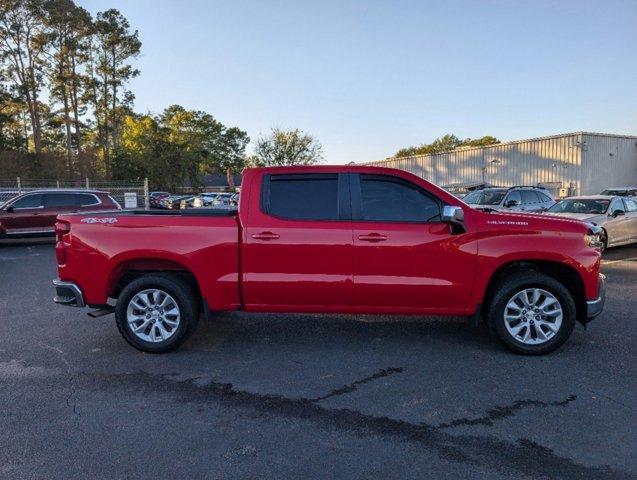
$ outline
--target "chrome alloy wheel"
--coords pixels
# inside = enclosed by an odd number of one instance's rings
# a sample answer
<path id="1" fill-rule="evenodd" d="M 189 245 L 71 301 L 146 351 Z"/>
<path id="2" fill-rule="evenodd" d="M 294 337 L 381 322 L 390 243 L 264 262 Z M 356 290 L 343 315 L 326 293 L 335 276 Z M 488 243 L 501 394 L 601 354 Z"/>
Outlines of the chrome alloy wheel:
<path id="1" fill-rule="evenodd" d="M 562 306 L 554 295 L 545 290 L 537 288 L 528 288 L 513 295 L 506 305 L 504 312 L 504 318 L 506 327 L 511 336 L 524 344 L 535 345 L 545 343 L 555 336 L 561 327 L 563 316 Z"/>
<path id="2" fill-rule="evenodd" d="M 147 342 L 155 343 L 162 342 L 170 338 L 176 331 L 179 326 L 180 320 L 180 310 L 178 304 L 171 295 L 162 290 L 153 288 L 144 290 L 138 293 L 129 301 L 127 309 L 127 319 L 131 332 L 140 339 Z"/>

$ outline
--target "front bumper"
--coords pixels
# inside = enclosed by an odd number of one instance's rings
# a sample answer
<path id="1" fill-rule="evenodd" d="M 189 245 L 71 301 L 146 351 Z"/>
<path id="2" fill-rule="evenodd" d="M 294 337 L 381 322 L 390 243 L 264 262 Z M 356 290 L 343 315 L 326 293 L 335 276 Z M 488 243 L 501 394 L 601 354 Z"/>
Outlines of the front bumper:
<path id="1" fill-rule="evenodd" d="M 52 282 L 56 290 L 56 294 L 53 300 L 56 303 L 67 306 L 81 307 L 85 307 L 86 305 L 81 289 L 74 283 L 55 279 Z"/>
<path id="2" fill-rule="evenodd" d="M 598 316 L 602 312 L 604 305 L 605 301 L 606 285 L 606 276 L 600 273 L 599 275 L 599 279 L 598 296 L 596 300 L 591 300 L 586 302 L 587 306 L 587 321 L 591 320 Z"/>

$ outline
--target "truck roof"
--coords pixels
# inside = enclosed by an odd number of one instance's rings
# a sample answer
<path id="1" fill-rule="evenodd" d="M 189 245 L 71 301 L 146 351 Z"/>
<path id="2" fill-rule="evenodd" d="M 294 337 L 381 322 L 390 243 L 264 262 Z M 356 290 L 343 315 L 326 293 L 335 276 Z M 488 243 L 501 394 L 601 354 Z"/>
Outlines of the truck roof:
<path id="1" fill-rule="evenodd" d="M 253 171 L 258 172 L 293 173 L 316 172 L 342 172 L 346 171 L 353 172 L 368 172 L 372 173 L 377 172 L 400 172 L 404 174 L 413 175 L 413 173 L 403 170 L 393 168 L 364 165 L 303 165 L 301 166 L 280 166 L 258 167 L 248 168 L 243 171 L 244 174 Z"/>

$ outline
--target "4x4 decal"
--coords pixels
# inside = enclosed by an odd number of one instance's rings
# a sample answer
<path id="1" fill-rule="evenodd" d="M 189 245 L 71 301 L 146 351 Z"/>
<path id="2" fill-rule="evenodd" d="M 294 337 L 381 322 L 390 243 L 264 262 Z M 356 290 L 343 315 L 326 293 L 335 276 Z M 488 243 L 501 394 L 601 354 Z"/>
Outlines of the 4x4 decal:
<path id="1" fill-rule="evenodd" d="M 81 219 L 82 224 L 83 223 L 92 224 L 98 223 L 107 224 L 113 224 L 118 222 L 117 218 L 111 217 L 88 217 L 86 218 Z"/>

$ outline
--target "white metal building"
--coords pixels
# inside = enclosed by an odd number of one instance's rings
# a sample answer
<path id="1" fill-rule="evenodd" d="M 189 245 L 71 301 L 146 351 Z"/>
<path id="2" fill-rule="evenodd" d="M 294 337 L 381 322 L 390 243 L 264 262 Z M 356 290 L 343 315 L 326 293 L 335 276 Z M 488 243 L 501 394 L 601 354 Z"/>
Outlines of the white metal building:
<path id="1" fill-rule="evenodd" d="M 388 159 L 368 164 L 402 169 L 416 174 L 441 186 L 456 184 L 485 182 L 500 186 L 527 185 L 541 185 L 549 187 L 556 195 L 595 194 L 608 187 L 637 185 L 637 136 L 578 132 L 503 143 L 484 147 L 471 147 L 443 153 Z"/>

